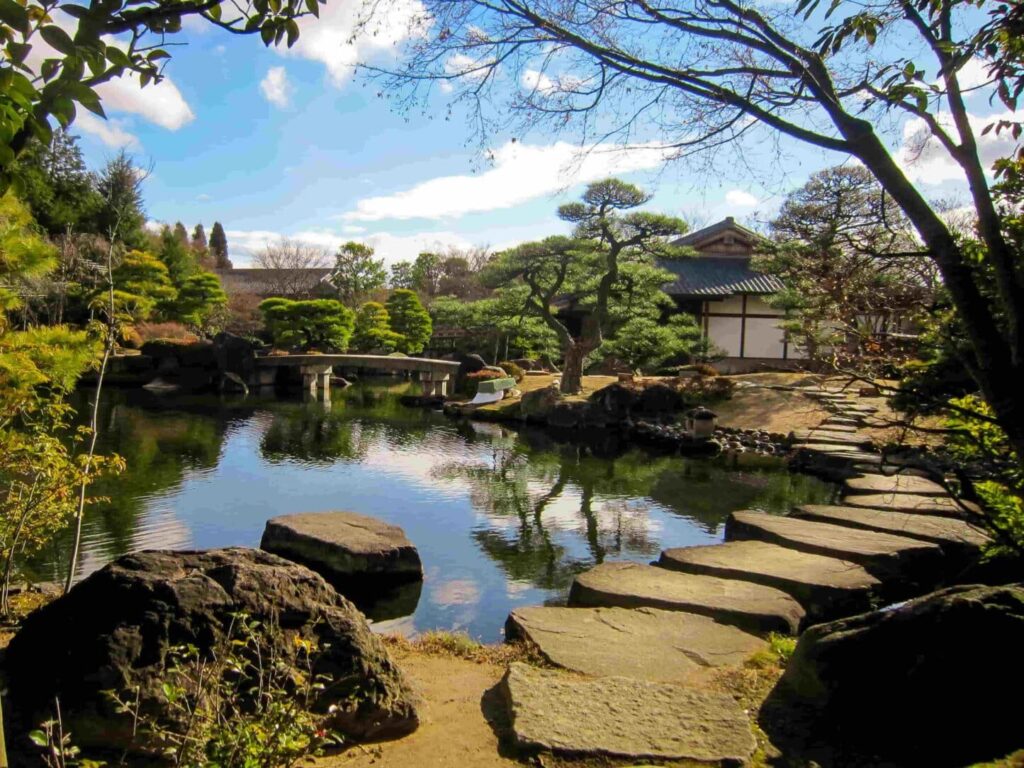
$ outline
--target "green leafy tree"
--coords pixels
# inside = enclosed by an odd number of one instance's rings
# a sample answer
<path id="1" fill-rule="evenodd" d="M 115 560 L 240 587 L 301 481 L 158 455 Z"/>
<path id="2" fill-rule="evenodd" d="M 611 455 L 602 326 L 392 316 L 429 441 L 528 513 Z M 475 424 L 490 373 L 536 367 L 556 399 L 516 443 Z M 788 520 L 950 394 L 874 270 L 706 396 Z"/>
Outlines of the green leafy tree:
<path id="1" fill-rule="evenodd" d="M 77 142 L 78 138 L 63 130 L 57 130 L 48 144 L 33 139 L 19 158 L 16 169 L 21 198 L 29 207 L 38 224 L 52 237 L 64 236 L 69 230 L 77 233 L 94 231 L 96 217 L 102 205 L 102 200 L 97 192 L 93 176 L 88 170 Z"/>
<path id="2" fill-rule="evenodd" d="M 163 313 L 171 311 L 178 293 L 172 282 L 166 265 L 152 254 L 144 251 L 129 251 L 112 273 L 114 288 L 115 311 L 120 315 L 122 324 L 132 324 L 149 319 L 158 312 Z M 107 289 L 96 290 L 92 300 L 94 307 L 101 308 L 108 300 Z"/>
<path id="3" fill-rule="evenodd" d="M 121 242 L 132 248 L 144 248 L 147 241 L 144 230 L 145 218 L 142 193 L 142 184 L 146 174 L 135 162 L 131 155 L 123 149 L 110 159 L 98 175 L 97 190 L 102 200 L 92 231 L 107 237 L 116 231 Z"/>
<path id="4" fill-rule="evenodd" d="M 385 306 L 377 302 L 365 302 L 356 313 L 352 345 L 355 350 L 362 351 L 381 351 L 389 353 L 395 350 L 404 339 L 399 334 L 391 330 L 389 313 Z"/>
<path id="5" fill-rule="evenodd" d="M 335 257 L 335 264 L 332 272 L 328 279 L 337 291 L 340 298 L 346 305 L 352 306 L 364 299 L 371 293 L 385 286 L 387 275 L 383 260 L 374 258 L 374 249 L 366 245 L 355 242 L 348 242 L 340 247 Z"/>
<path id="6" fill-rule="evenodd" d="M 386 310 L 390 317 L 390 329 L 401 337 L 396 346 L 397 350 L 406 354 L 416 354 L 422 352 L 432 335 L 432 322 L 429 314 L 420 301 L 415 291 L 404 289 L 394 290 L 386 303 Z"/>
<path id="7" fill-rule="evenodd" d="M 689 314 L 679 314 L 663 322 L 644 316 L 633 317 L 620 327 L 613 338 L 605 342 L 600 349 L 602 354 L 617 357 L 639 373 L 657 368 L 671 359 L 681 357 L 690 358 L 703 348 L 703 333 L 695 321 Z"/>
<path id="8" fill-rule="evenodd" d="M 276 345 L 287 347 L 298 347 L 323 351 L 346 351 L 354 328 L 354 313 L 340 302 L 332 299 L 303 300 L 299 301 L 280 298 L 270 298 L 258 305 L 266 326 Z"/>
<path id="9" fill-rule="evenodd" d="M 198 265 L 195 255 L 191 250 L 170 227 L 164 226 L 159 237 L 157 255 L 160 260 L 166 265 L 172 281 L 177 286 L 181 286 L 187 278 L 195 273 L 198 269 Z"/>
<path id="10" fill-rule="evenodd" d="M 404 289 L 415 289 L 415 278 L 413 272 L 413 264 L 407 261 L 400 261 L 391 265 L 390 272 L 389 286 L 393 289 L 403 288 Z"/>
<path id="11" fill-rule="evenodd" d="M 239 35 L 259 35 L 265 45 L 294 44 L 299 36 L 298 18 L 308 15 L 319 16 L 320 0 L 291 0 L 247 5 L 230 14 L 223 14 L 220 3 L 208 2 L 183 3 L 176 0 L 156 0 L 142 4 L 77 4 L 28 0 L 24 3 L 4 2 L 0 8 L 0 144 L 0 193 L 6 190 L 11 180 L 11 165 L 33 137 L 48 145 L 52 134 L 51 118 L 66 128 L 74 121 L 79 106 L 105 118 L 96 86 L 129 74 L 143 87 L 162 80 L 175 36 L 183 31 L 183 19 L 199 19 Z M 29 57 L 32 48 L 48 51 L 45 56 Z M 74 30 L 56 21 L 73 19 Z"/>
<path id="12" fill-rule="evenodd" d="M 211 232 L 209 243 L 209 249 L 213 256 L 216 269 L 231 269 L 233 265 L 229 258 L 228 245 L 226 234 L 220 222 L 214 222 Z"/>
<path id="13" fill-rule="evenodd" d="M 490 285 L 505 285 L 518 280 L 529 289 L 524 305 L 547 324 L 560 340 L 564 362 L 560 391 L 569 395 L 581 391 L 584 362 L 615 328 L 634 315 L 658 313 L 667 300 L 659 287 L 672 279 L 668 273 L 653 267 L 654 257 L 677 257 L 684 253 L 668 244 L 667 238 L 683 234 L 687 228 L 685 222 L 677 218 L 654 213 L 630 211 L 650 200 L 640 188 L 615 179 L 609 179 L 588 185 L 581 202 L 560 206 L 559 217 L 576 225 L 574 237 L 550 237 L 540 242 L 524 244 L 498 255 L 487 270 Z M 556 299 L 573 297 L 569 312 L 578 316 L 578 332 L 553 306 Z"/>
<path id="14" fill-rule="evenodd" d="M 27 208 L 10 194 L 0 197 L 0 555 L 3 571 L 0 611 L 6 614 L 10 581 L 16 556 L 31 555 L 49 542 L 57 531 L 69 524 L 78 506 L 78 492 L 96 476 L 73 451 L 86 434 L 69 426 L 71 411 L 65 399 L 83 372 L 97 362 L 97 341 L 87 333 L 62 326 L 13 329 L 9 314 L 21 305 L 20 287 L 27 279 L 43 274 L 56 264 L 56 252 L 38 230 Z M 119 467 L 116 457 L 96 457 L 91 469 L 102 472 Z"/>
<path id="15" fill-rule="evenodd" d="M 218 313 L 226 307 L 228 299 L 219 279 L 215 274 L 207 272 L 199 272 L 188 277 L 181 283 L 175 304 L 175 314 L 179 320 L 203 333 L 209 333 L 212 329 L 212 324 Z"/>
<path id="16" fill-rule="evenodd" d="M 412 279 L 414 284 L 410 287 L 421 292 L 428 297 L 437 296 L 441 274 L 442 256 L 433 253 L 425 252 L 419 254 L 412 265 Z"/>
<path id="17" fill-rule="evenodd" d="M 939 285 L 933 262 L 920 252 L 908 220 L 867 170 L 860 166 L 839 166 L 814 173 L 806 184 L 788 195 L 770 228 L 774 240 L 753 262 L 754 268 L 781 277 L 787 288 L 772 299 L 773 305 L 786 310 L 790 318 L 784 325 L 791 339 L 815 358 L 861 367 L 868 366 L 870 355 L 890 365 L 897 361 L 898 349 L 889 338 L 931 311 Z"/>
<path id="18" fill-rule="evenodd" d="M 184 248 L 191 248 L 191 243 L 186 228 L 182 222 L 179 221 L 174 224 L 173 233 Z"/>

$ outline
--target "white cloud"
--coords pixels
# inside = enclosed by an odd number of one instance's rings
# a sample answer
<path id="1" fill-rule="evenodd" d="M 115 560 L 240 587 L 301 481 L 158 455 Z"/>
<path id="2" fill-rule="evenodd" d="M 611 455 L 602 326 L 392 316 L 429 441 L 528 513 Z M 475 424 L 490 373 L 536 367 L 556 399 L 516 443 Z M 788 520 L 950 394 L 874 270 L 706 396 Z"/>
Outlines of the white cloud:
<path id="1" fill-rule="evenodd" d="M 964 173 L 938 140 L 931 133 L 923 119 L 915 118 L 904 124 L 902 145 L 896 153 L 897 161 L 911 178 L 923 184 L 938 184 L 948 181 L 965 181 Z M 997 135 L 995 129 L 982 136 L 982 129 L 1001 120 L 1019 121 L 1021 116 L 1009 111 L 1003 113 L 986 116 L 968 115 L 970 123 L 977 139 L 980 158 L 985 169 L 990 171 L 993 161 L 1012 155 L 1017 145 L 1010 132 L 1006 130 Z M 939 114 L 938 121 L 951 135 L 956 136 L 951 117 L 947 114 Z"/>
<path id="2" fill-rule="evenodd" d="M 288 106 L 293 87 L 288 80 L 285 67 L 271 67 L 258 86 L 266 99 L 271 103 L 281 108 Z"/>
<path id="3" fill-rule="evenodd" d="M 425 251 L 444 251 L 451 247 L 463 249 L 474 247 L 475 243 L 455 232 L 447 231 L 417 233 L 405 235 L 382 233 L 353 237 L 328 230 L 311 230 L 285 235 L 276 231 L 258 230 L 227 230 L 227 235 L 233 259 L 239 267 L 250 263 L 252 256 L 270 243 L 276 242 L 283 237 L 310 245 L 315 245 L 334 251 L 343 243 L 353 239 L 374 247 L 376 256 L 384 260 L 387 265 L 404 260 L 414 260 L 419 253 Z"/>
<path id="4" fill-rule="evenodd" d="M 446 74 L 455 76 L 474 81 L 483 80 L 488 74 L 493 63 L 493 59 L 476 59 L 464 54 L 454 54 L 445 61 L 444 68 Z"/>
<path id="5" fill-rule="evenodd" d="M 165 77 L 160 83 L 141 88 L 136 73 L 129 73 L 121 77 L 100 85 L 96 89 L 106 110 L 126 112 L 140 115 L 148 121 L 172 131 L 177 130 L 194 119 L 194 114 L 175 84 L 169 77 Z"/>
<path id="6" fill-rule="evenodd" d="M 123 128 L 123 122 L 113 119 L 103 120 L 82 108 L 78 108 L 74 127 L 99 138 L 106 145 L 113 148 L 130 147 L 137 147 L 140 143 L 137 137 Z"/>
<path id="7" fill-rule="evenodd" d="M 351 225 L 346 225 L 342 227 L 342 232 L 346 234 L 359 234 L 365 232 L 366 228 L 361 226 Z"/>
<path id="8" fill-rule="evenodd" d="M 742 208 L 751 208 L 755 206 L 760 202 L 758 198 L 752 194 L 743 190 L 734 189 L 727 192 L 725 196 L 726 202 L 733 207 Z"/>
<path id="9" fill-rule="evenodd" d="M 333 83 L 340 87 L 350 79 L 358 62 L 376 60 L 394 51 L 398 44 L 412 37 L 422 35 L 429 24 L 429 16 L 420 0 L 357 0 L 353 2 L 330 2 L 320 6 L 320 18 L 309 16 L 299 20 L 300 36 L 296 44 L 290 49 L 283 47 L 276 49 L 280 54 L 296 56 L 320 62 L 325 65 Z M 372 6 L 372 20 L 361 25 Z"/>
<path id="10" fill-rule="evenodd" d="M 210 194 L 202 193 L 196 196 L 196 200 L 202 202 L 209 201 L 213 198 Z"/>
<path id="11" fill-rule="evenodd" d="M 555 82 L 547 75 L 540 71 L 532 69 L 525 69 L 521 77 L 521 85 L 526 89 L 530 91 L 536 91 L 540 93 L 545 94 L 552 92 L 555 88 Z"/>
<path id="12" fill-rule="evenodd" d="M 558 192 L 573 184 L 593 181 L 614 175 L 659 167 L 671 156 L 673 149 L 657 144 L 634 145 L 624 148 L 601 144 L 582 155 L 577 145 L 561 142 L 550 145 L 531 145 L 509 142 L 492 152 L 493 167 L 481 174 L 440 177 L 419 183 L 407 190 L 390 195 L 362 199 L 357 202 L 356 210 L 345 213 L 342 218 L 351 221 L 370 221 L 419 218 L 436 219 L 512 207 L 533 199 Z"/>

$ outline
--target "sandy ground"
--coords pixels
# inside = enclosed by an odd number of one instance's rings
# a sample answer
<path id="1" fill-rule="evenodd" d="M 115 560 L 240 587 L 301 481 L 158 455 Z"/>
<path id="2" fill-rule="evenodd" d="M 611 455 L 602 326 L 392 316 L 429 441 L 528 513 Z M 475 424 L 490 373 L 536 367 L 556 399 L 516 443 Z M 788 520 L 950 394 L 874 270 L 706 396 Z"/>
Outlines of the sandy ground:
<path id="1" fill-rule="evenodd" d="M 522 765 L 518 761 L 502 755 L 495 729 L 503 726 L 507 717 L 500 693 L 496 688 L 505 670 L 504 665 L 476 662 L 458 658 L 417 653 L 396 653 L 398 663 L 411 681 L 422 700 L 421 709 L 422 723 L 414 733 L 400 740 L 352 748 L 341 754 L 317 759 L 314 764 L 321 768 L 361 768 L 366 765 L 381 768 L 455 768 L 461 766 L 486 768 Z"/>

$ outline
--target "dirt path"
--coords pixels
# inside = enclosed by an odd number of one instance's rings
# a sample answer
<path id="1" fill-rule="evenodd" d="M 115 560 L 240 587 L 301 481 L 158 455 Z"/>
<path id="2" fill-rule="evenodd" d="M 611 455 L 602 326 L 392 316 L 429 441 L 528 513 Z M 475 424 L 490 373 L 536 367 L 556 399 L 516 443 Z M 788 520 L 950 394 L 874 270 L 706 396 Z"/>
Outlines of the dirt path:
<path id="1" fill-rule="evenodd" d="M 449 657 L 412 653 L 395 652 L 396 660 L 409 677 L 423 701 L 421 707 L 422 723 L 416 732 L 400 740 L 351 749 L 339 755 L 318 759 L 315 764 L 320 768 L 443 768 L 462 766 L 477 768 L 506 768 L 522 764 L 500 755 L 498 738 L 488 719 L 493 720 L 500 729 L 506 715 L 502 701 L 495 688 L 505 671 L 504 666 Z"/>

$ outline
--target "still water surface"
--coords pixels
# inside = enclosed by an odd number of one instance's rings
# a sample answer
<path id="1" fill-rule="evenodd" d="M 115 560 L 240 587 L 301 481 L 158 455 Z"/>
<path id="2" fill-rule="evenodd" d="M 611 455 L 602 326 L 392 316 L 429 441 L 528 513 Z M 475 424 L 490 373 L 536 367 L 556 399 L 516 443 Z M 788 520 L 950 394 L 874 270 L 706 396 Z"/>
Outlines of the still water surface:
<path id="1" fill-rule="evenodd" d="M 426 574 L 421 594 L 404 592 L 377 612 L 390 630 L 459 629 L 486 641 L 498 641 L 506 614 L 515 606 L 563 600 L 574 575 L 596 563 L 617 558 L 649 562 L 665 547 L 719 542 L 728 513 L 744 507 L 779 513 L 798 503 L 830 501 L 834 488 L 814 478 L 789 473 L 779 465 L 739 466 L 722 461 L 689 460 L 616 444 L 612 438 L 562 443 L 546 432 L 451 421 L 439 413 L 403 408 L 396 399 L 406 387 L 363 383 L 334 395 L 332 404 L 253 398 L 231 400 L 148 394 L 140 391 L 106 391 L 102 400 L 102 449 L 123 454 L 129 465 L 125 474 L 94 487 L 110 500 L 91 507 L 86 520 L 81 577 L 127 551 L 152 548 L 199 548 L 258 544 L 266 520 L 279 514 L 344 509 L 372 515 L 401 526 L 420 551 Z M 60 579 L 66 538 L 35 565 L 38 577 Z"/>

